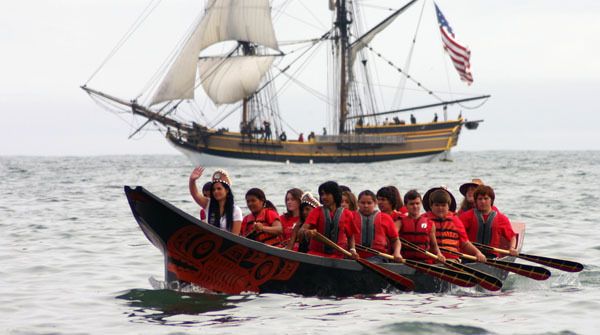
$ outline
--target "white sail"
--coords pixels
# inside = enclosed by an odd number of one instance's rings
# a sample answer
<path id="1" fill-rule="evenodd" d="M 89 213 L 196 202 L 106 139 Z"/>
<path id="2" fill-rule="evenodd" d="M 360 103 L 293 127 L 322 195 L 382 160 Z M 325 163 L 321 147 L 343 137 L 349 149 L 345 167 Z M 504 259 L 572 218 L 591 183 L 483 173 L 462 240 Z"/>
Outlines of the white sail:
<path id="1" fill-rule="evenodd" d="M 151 104 L 178 99 L 192 99 L 194 94 L 197 60 L 201 51 L 216 43 L 226 41 L 245 41 L 268 47 L 275 50 L 279 50 L 272 23 L 269 0 L 210 0 L 205 14 L 173 63 L 164 79 L 156 91 Z"/>
<path id="2" fill-rule="evenodd" d="M 224 104 L 233 103 L 251 95 L 256 91 L 264 75 L 269 69 L 274 60 L 274 56 L 245 56 L 241 57 L 219 58 L 211 58 L 203 59 L 198 62 L 198 67 L 203 89 L 215 104 Z"/>
<path id="3" fill-rule="evenodd" d="M 401 8 L 381 22 L 376 26 L 352 43 L 350 47 L 350 64 L 354 63 L 357 53 L 363 48 L 370 43 L 373 38 L 382 31 L 384 30 L 401 14 L 414 3 L 417 1 L 413 0 Z"/>

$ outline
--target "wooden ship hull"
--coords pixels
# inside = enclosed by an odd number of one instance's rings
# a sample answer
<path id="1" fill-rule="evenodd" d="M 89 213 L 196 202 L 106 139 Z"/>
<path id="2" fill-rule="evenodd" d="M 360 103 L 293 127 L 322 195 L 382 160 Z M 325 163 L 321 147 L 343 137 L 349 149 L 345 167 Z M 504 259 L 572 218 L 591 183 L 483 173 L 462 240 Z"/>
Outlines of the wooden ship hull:
<path id="1" fill-rule="evenodd" d="M 387 125 L 356 128 L 354 134 L 343 135 L 317 136 L 312 141 L 302 141 L 278 138 L 269 140 L 256 136 L 252 137 L 244 136 L 239 132 L 217 131 L 198 126 L 184 131 L 167 131 L 167 140 L 196 164 L 221 163 L 226 164 L 251 160 L 255 161 L 289 163 L 362 163 L 406 159 L 430 160 L 441 153 L 449 152 L 452 147 L 456 146 L 464 121 L 460 119 L 451 121 L 408 125 Z"/>
<path id="2" fill-rule="evenodd" d="M 215 292 L 231 294 L 248 293 L 290 293 L 311 296 L 348 296 L 360 294 L 377 294 L 393 288 L 388 281 L 352 260 L 334 259 L 315 256 L 278 248 L 235 235 L 207 224 L 184 212 L 141 187 L 131 188 L 126 186 L 125 190 L 133 215 L 146 236 L 164 255 L 165 269 L 165 281 L 180 286 L 193 285 Z M 413 280 L 416 292 L 444 292 L 450 290 L 452 286 L 446 282 L 419 272 L 400 264 L 382 263 L 384 267 Z M 477 268 L 501 279 L 506 279 L 507 272 L 481 264 L 475 264 Z M 524 226 L 516 226 L 519 233 L 519 247 L 523 242 Z"/>

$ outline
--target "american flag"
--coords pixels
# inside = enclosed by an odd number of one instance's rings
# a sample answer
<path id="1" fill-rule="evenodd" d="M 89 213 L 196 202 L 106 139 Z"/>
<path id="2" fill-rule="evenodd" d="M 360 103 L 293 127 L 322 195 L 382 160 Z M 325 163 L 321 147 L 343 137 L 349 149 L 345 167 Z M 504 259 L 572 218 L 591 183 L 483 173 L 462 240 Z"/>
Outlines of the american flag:
<path id="1" fill-rule="evenodd" d="M 452 29 L 449 25 L 448 22 L 436 4 L 434 3 L 440 30 L 442 37 L 444 48 L 448 53 L 454 65 L 460 76 L 461 80 L 470 85 L 474 81 L 470 70 L 470 51 L 468 47 L 459 43 L 456 39 Z"/>

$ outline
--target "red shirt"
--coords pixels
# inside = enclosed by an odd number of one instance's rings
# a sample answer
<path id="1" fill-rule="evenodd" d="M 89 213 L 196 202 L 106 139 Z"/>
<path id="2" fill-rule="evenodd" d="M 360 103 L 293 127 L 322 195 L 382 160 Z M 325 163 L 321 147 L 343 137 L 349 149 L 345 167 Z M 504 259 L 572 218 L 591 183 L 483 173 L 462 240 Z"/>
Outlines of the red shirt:
<path id="1" fill-rule="evenodd" d="M 406 207 L 407 206 L 402 206 L 398 212 L 399 212 L 403 215 L 405 215 L 409 212 L 408 211 Z"/>
<path id="2" fill-rule="evenodd" d="M 275 221 L 279 220 L 279 215 L 275 210 L 268 208 L 263 208 L 259 214 L 255 217 L 255 215 L 251 213 L 247 215 L 243 218 L 241 229 L 242 235 L 245 236 L 249 234 L 252 230 L 255 222 L 261 223 L 267 226 L 272 226 Z"/>
<path id="3" fill-rule="evenodd" d="M 343 209 L 342 213 L 339 220 L 338 231 L 338 237 L 336 243 L 344 249 L 348 249 L 348 238 L 354 235 L 354 228 L 353 224 L 354 216 L 351 211 L 347 209 Z M 321 206 L 313 209 L 309 214 L 305 222 L 305 223 L 309 229 L 316 228 L 319 233 L 324 234 L 325 228 L 325 218 L 323 214 L 323 207 Z M 309 249 L 309 254 L 313 254 L 327 257 L 342 258 L 342 254 L 336 251 L 332 254 L 325 254 L 324 244 L 314 238 L 310 240 Z M 330 212 L 331 219 L 333 220 L 335 212 Z"/>
<path id="4" fill-rule="evenodd" d="M 299 217 L 297 216 L 295 217 L 289 216 L 286 214 L 282 214 L 279 218 L 280 221 L 282 225 L 283 231 L 282 239 L 286 240 L 290 239 L 293 229 L 294 225 L 299 221 Z"/>
<path id="5" fill-rule="evenodd" d="M 398 234 L 393 220 L 389 215 L 381 212 L 375 214 L 374 223 L 374 236 L 371 245 L 364 245 L 384 253 L 391 253 L 392 244 L 389 242 L 398 239 Z M 355 243 L 361 244 L 362 238 L 362 217 L 360 213 L 354 218 Z M 361 257 L 369 257 L 373 254 L 367 253 L 363 253 L 359 253 Z"/>
<path id="6" fill-rule="evenodd" d="M 510 247 L 510 240 L 516 235 L 508 218 L 503 214 L 497 212 L 493 222 L 492 220 L 490 245 L 497 248 L 506 248 Z M 459 216 L 463 223 L 468 236 L 471 241 L 479 242 L 481 241 L 477 241 L 477 235 L 479 226 L 474 209 L 470 209 Z M 487 221 L 489 215 L 482 215 L 484 220 Z"/>

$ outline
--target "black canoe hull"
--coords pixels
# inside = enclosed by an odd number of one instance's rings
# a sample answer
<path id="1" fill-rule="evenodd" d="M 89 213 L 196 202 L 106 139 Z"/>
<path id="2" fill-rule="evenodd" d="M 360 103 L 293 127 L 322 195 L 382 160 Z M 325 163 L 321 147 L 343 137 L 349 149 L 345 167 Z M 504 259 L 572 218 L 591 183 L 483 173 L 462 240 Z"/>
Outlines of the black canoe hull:
<path id="1" fill-rule="evenodd" d="M 234 235 L 202 222 L 149 192 L 141 187 L 131 188 L 126 186 L 125 191 L 134 216 L 145 235 L 164 254 L 165 268 L 165 281 L 196 285 L 217 292 L 236 294 L 244 292 L 271 293 L 292 293 L 309 296 L 344 296 L 380 293 L 391 287 L 386 280 L 354 261 L 325 258 L 295 252 L 277 248 Z M 383 266 L 413 280 L 416 285 L 415 292 L 443 292 L 450 288 L 449 284 L 399 264 L 384 264 Z M 501 279 L 506 277 L 506 272 L 488 267 L 481 269 Z"/>

